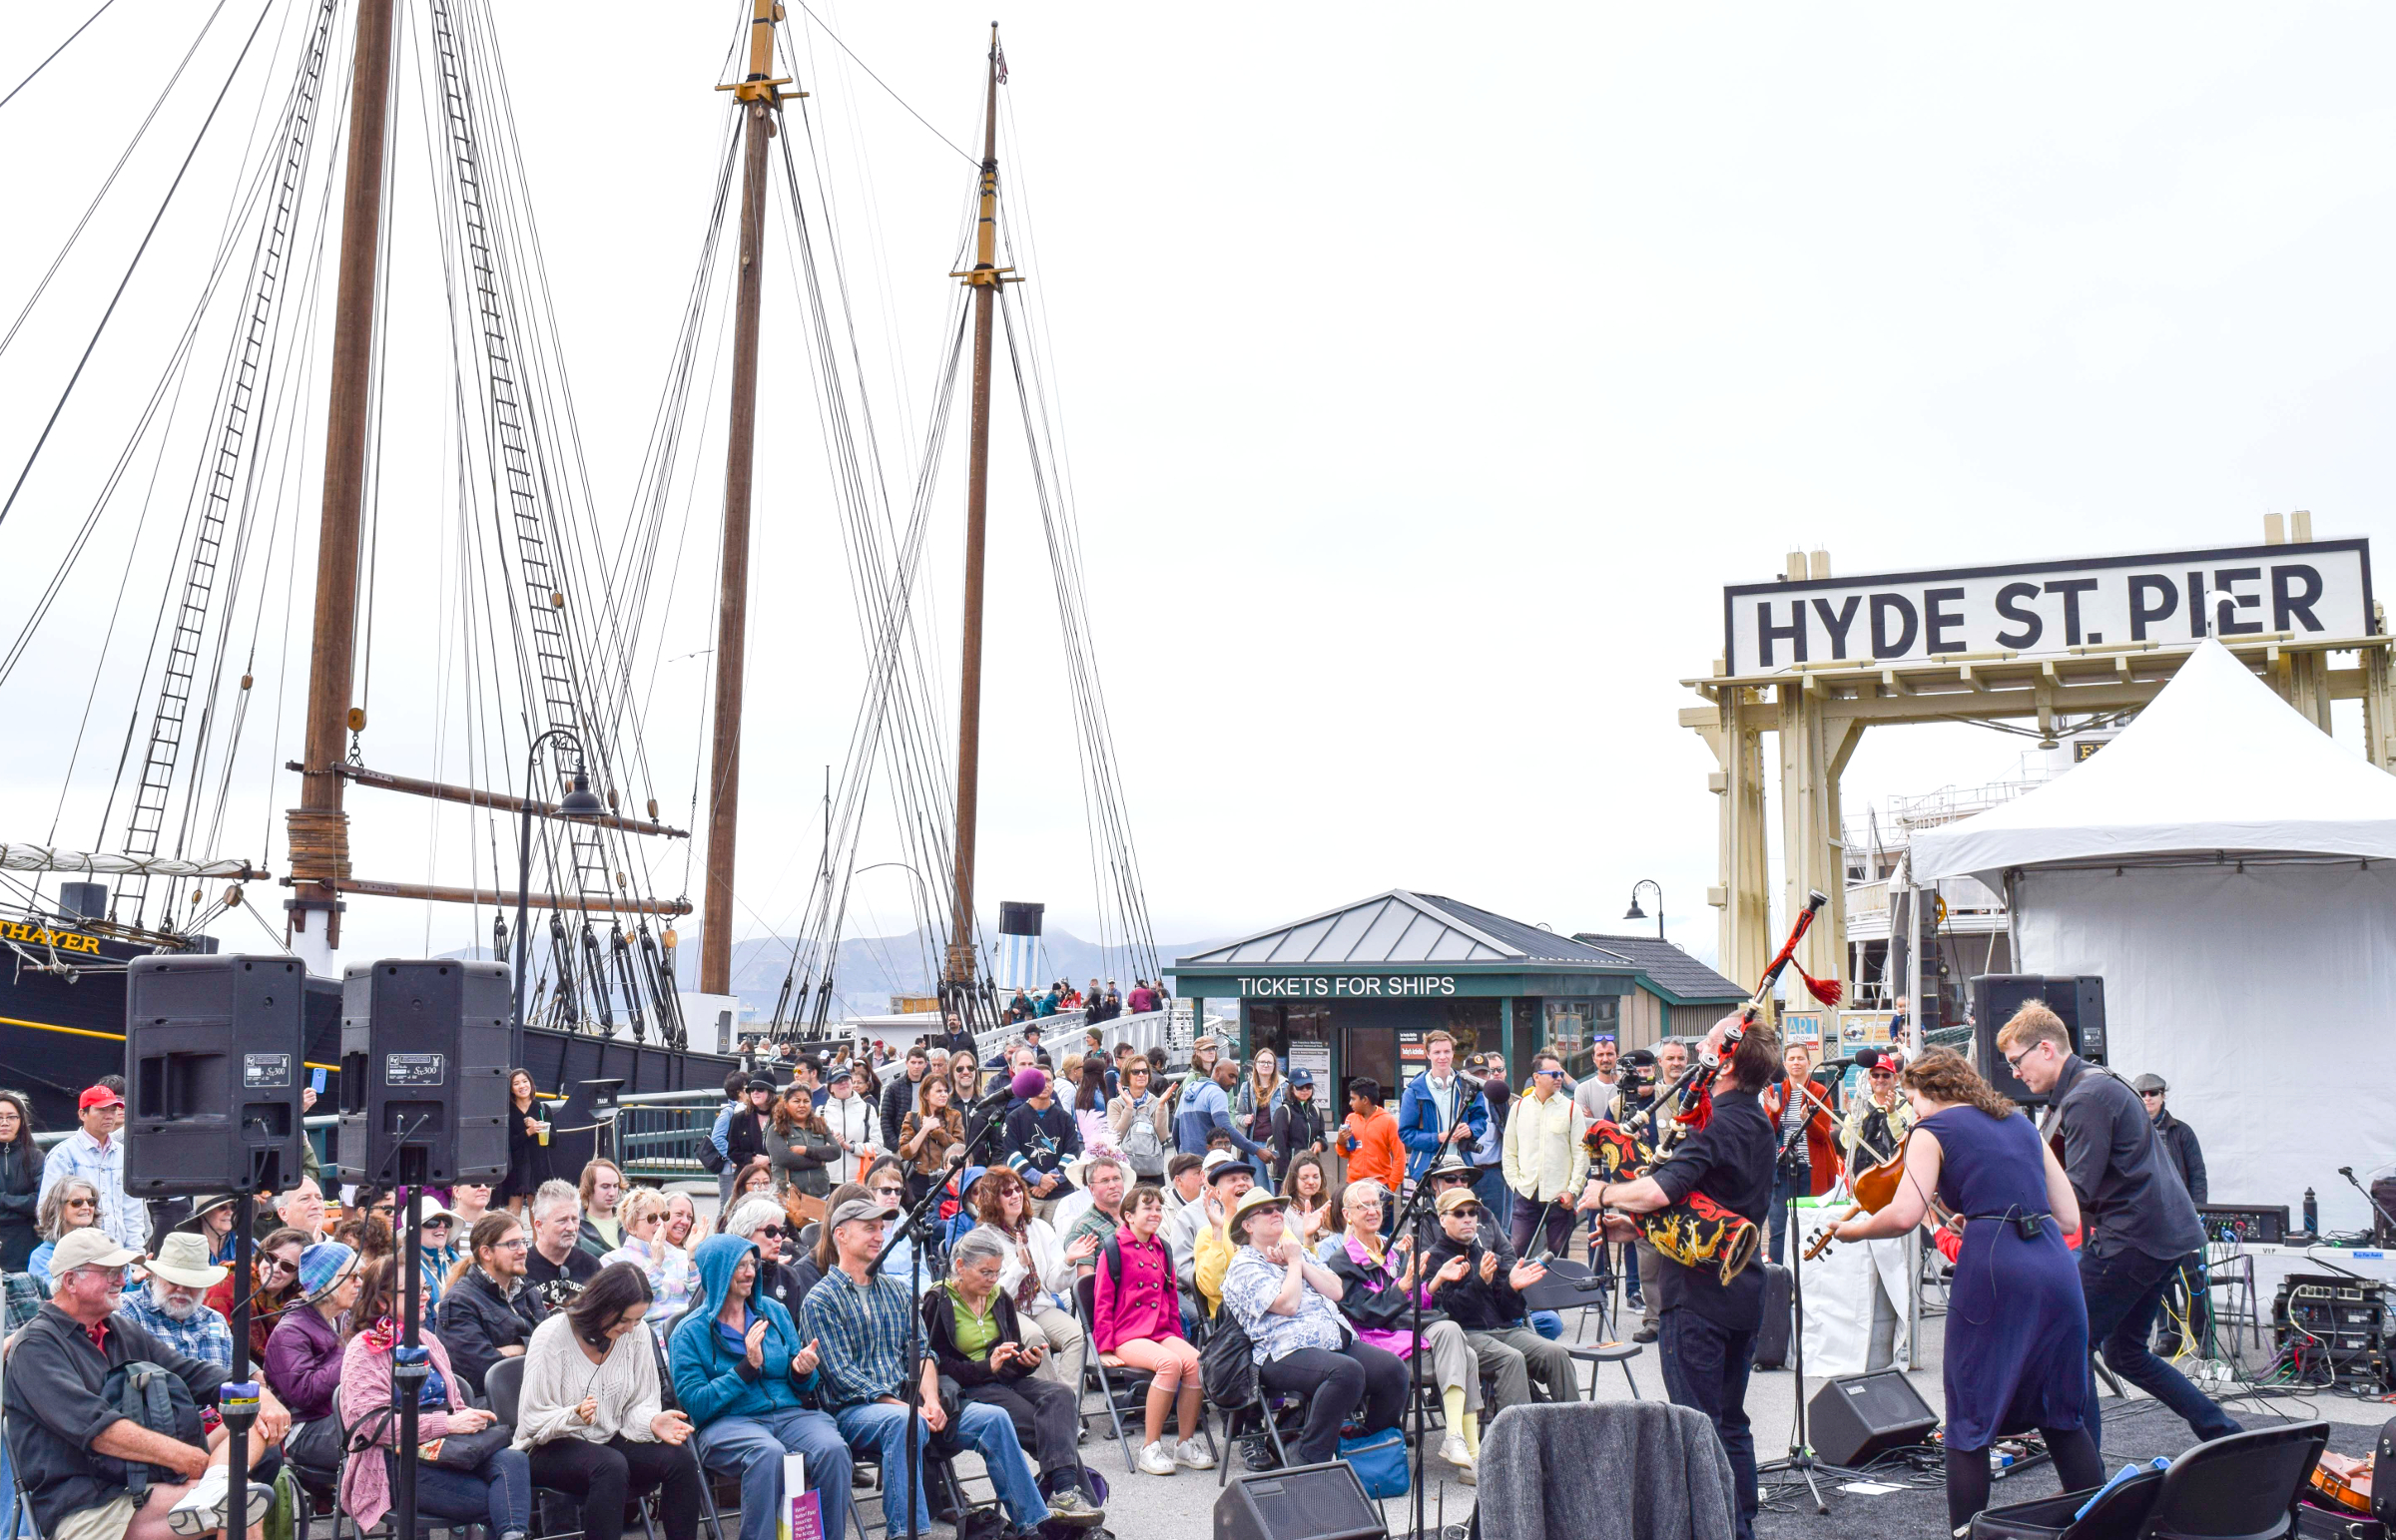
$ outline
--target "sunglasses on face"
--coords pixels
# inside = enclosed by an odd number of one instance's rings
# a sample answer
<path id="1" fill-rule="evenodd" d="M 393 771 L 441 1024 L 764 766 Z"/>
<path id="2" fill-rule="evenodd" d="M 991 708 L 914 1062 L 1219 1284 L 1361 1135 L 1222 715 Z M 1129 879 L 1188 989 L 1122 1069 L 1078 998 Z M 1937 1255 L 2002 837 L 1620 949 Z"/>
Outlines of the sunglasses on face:
<path id="1" fill-rule="evenodd" d="M 1878 1080 L 1894 1079 L 1893 1072 L 1883 1069 L 1874 1069 L 1868 1072 L 1871 1079 Z"/>
<path id="2" fill-rule="evenodd" d="M 1452 1216 L 1472 1218 L 1477 1219 L 1482 1216 L 1485 1211 L 1478 1205 L 1462 1205 L 1450 1211 Z"/>
<path id="3" fill-rule="evenodd" d="M 876 1197 L 883 1198 L 893 1198 L 902 1195 L 904 1189 L 899 1186 L 877 1186 L 871 1190 Z"/>
<path id="4" fill-rule="evenodd" d="M 270 1259 L 262 1270 L 269 1277 L 287 1274 L 295 1274 L 299 1271 L 297 1262 L 289 1262 L 279 1259 Z"/>
<path id="5" fill-rule="evenodd" d="M 97 1201 L 89 1198 L 76 1198 L 66 1200 L 62 1203 L 62 1207 L 72 1209 L 97 1207 Z"/>
<path id="6" fill-rule="evenodd" d="M 421 1228 L 429 1230 L 434 1229 L 448 1230 L 452 1222 L 445 1218 L 434 1218 L 423 1221 Z"/>
<path id="7" fill-rule="evenodd" d="M 781 1239 L 787 1234 L 781 1225 L 769 1224 L 758 1228 L 753 1234 L 757 1238 Z"/>

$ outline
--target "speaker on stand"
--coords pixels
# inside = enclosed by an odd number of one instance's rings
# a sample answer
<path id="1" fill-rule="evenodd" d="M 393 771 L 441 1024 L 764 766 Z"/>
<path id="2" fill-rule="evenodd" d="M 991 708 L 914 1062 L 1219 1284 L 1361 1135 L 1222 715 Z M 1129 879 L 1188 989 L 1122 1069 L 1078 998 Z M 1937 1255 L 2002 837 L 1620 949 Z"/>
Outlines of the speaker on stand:
<path id="1" fill-rule="evenodd" d="M 2073 1051 L 2092 1064 L 2105 1064 L 2107 1056 L 2103 984 L 2101 976 L 2056 976 L 2021 974 L 1990 974 L 1971 978 L 1975 1066 L 1996 1091 L 2025 1107 L 2044 1107 L 2049 1098 L 2033 1091 L 2014 1074 L 1995 1044 L 1998 1032 L 2026 1003 L 2041 1000 L 2064 1022 L 2072 1037 Z"/>

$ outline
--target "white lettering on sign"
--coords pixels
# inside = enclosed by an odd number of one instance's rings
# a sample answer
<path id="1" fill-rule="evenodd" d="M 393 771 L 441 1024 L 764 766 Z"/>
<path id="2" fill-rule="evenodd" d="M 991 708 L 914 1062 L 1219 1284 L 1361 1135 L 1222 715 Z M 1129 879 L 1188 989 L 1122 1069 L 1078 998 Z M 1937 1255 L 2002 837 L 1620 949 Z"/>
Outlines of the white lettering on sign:
<path id="1" fill-rule="evenodd" d="M 1364 976 L 1240 977 L 1236 981 L 1241 996 L 1261 998 L 1388 998 L 1456 995 L 1457 988 L 1454 976 Z"/>
<path id="2" fill-rule="evenodd" d="M 2367 540 L 2356 539 L 2017 566 L 1737 586 L 1724 589 L 1726 658 L 1731 677 L 1770 675 L 1800 665 L 1932 662 L 1946 655 L 1972 653 L 2060 654 L 2077 647 L 2137 643 L 2184 645 L 2206 638 L 2291 633 L 2295 639 L 2364 637 L 2374 633 Z"/>

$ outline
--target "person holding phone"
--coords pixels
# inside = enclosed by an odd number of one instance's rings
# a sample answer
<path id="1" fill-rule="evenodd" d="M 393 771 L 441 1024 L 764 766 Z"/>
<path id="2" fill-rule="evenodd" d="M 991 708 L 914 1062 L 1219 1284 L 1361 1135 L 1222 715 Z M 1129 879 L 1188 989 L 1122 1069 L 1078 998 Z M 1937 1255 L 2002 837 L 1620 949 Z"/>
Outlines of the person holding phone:
<path id="1" fill-rule="evenodd" d="M 702 1494 L 690 1420 L 681 1410 L 667 1410 L 646 1323 L 654 1295 L 642 1269 L 628 1261 L 606 1265 L 570 1305 L 552 1314 L 534 1331 L 527 1351 L 513 1446 L 526 1452 L 535 1483 L 583 1498 L 582 1528 L 589 1540 L 621 1540 L 626 1502 L 658 1489 L 666 1540 L 695 1540 Z"/>

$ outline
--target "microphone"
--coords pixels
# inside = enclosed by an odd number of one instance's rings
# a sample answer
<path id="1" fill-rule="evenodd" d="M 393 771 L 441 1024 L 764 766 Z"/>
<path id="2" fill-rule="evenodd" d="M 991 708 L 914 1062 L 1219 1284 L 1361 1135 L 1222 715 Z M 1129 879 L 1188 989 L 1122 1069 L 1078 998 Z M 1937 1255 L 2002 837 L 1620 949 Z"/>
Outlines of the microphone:
<path id="1" fill-rule="evenodd" d="M 1851 1062 L 1867 1071 L 1879 1065 L 1884 1055 L 1880 1049 L 1865 1047 L 1857 1050 L 1851 1057 Z"/>
<path id="2" fill-rule="evenodd" d="M 994 1111 L 1006 1105 L 1012 1100 L 1011 1083 L 1001 1085 L 996 1089 L 987 1093 L 974 1103 L 971 1110 L 976 1113 Z"/>

